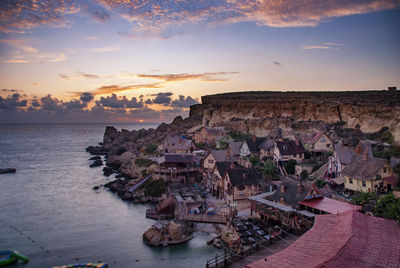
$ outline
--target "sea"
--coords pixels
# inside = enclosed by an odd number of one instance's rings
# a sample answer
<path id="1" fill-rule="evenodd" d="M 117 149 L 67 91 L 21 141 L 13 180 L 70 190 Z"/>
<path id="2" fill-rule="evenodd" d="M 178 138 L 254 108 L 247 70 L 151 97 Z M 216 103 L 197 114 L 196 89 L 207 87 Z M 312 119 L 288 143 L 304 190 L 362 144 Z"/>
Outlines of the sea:
<path id="1" fill-rule="evenodd" d="M 96 145 L 102 141 L 107 124 L 55 124 L 51 125 L 0 125 L 0 168 L 17 168 L 17 173 L 0 174 L 0 249 L 13 249 L 29 257 L 30 261 L 26 264 L 15 264 L 7 267 L 50 267 L 87 262 L 107 262 L 111 268 L 120 267 L 126 268 L 133 267 L 178 267 L 205 267 L 207 259 L 213 258 L 219 251 L 206 243 L 212 234 L 199 231 L 194 234 L 194 238 L 185 244 L 163 247 L 151 247 L 143 242 L 142 235 L 155 221 L 145 218 L 145 210 L 153 205 L 147 204 L 135 204 L 121 200 L 114 194 L 102 187 L 98 190 L 92 190 L 93 186 L 104 184 L 115 178 L 112 176 L 108 178 L 103 176 L 102 167 L 90 168 L 89 154 L 84 149 L 90 145 Z M 142 128 L 156 127 L 156 125 L 140 124 L 112 124 L 118 129 L 136 130 Z"/>

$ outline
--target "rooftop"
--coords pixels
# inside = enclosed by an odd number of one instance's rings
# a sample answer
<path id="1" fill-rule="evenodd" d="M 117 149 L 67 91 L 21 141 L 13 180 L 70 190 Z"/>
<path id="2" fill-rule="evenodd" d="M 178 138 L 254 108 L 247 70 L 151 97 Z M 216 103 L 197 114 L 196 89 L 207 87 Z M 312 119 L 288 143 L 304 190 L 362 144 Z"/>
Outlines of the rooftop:
<path id="1" fill-rule="evenodd" d="M 164 162 L 177 163 L 189 163 L 196 162 L 197 159 L 196 158 L 193 154 L 165 154 L 163 163 Z"/>
<path id="2" fill-rule="evenodd" d="M 249 268 L 288 267 L 350 267 L 354 268 L 369 267 L 381 267 L 398 268 L 400 264 L 400 230 L 397 221 L 369 216 L 356 211 L 348 211 L 337 215 L 336 214 L 318 215 L 315 216 L 315 224 L 311 229 L 287 248 L 275 254 L 245 266 Z"/>
<path id="3" fill-rule="evenodd" d="M 227 173 L 230 179 L 232 185 L 237 187 L 251 185 L 256 185 L 258 184 L 259 176 L 256 172 L 255 170 L 248 168 L 227 168 Z"/>
<path id="4" fill-rule="evenodd" d="M 357 179 L 364 180 L 370 180 L 374 179 L 376 175 L 383 166 L 385 165 L 386 161 L 385 159 L 375 158 L 366 158 L 368 159 L 363 159 L 356 161 L 353 162 L 345 167 L 342 173 L 345 176 Z"/>
<path id="5" fill-rule="evenodd" d="M 281 155 L 285 155 L 300 154 L 305 153 L 305 150 L 301 142 L 299 141 L 277 141 L 276 144 Z"/>
<path id="6" fill-rule="evenodd" d="M 346 212 L 352 210 L 361 210 L 361 206 L 358 206 L 347 203 L 333 199 L 325 197 L 323 198 L 315 199 L 302 201 L 300 204 L 305 206 L 319 210 L 331 214 L 336 214 Z"/>

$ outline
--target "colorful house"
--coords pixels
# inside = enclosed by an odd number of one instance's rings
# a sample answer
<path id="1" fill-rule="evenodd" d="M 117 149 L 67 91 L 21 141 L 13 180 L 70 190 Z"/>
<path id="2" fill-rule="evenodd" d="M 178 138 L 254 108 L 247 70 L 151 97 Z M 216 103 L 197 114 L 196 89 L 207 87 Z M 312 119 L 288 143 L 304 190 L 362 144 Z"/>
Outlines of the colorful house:
<path id="1" fill-rule="evenodd" d="M 199 131 L 195 132 L 194 137 L 195 142 L 198 143 L 208 144 L 210 145 L 215 144 L 218 139 L 222 139 L 227 133 L 227 129 L 224 127 L 202 127 Z"/>
<path id="2" fill-rule="evenodd" d="M 333 151 L 334 147 L 334 143 L 333 142 L 327 134 L 322 132 L 317 132 L 312 135 L 304 140 L 304 147 L 307 151 L 318 152 Z"/>
<path id="3" fill-rule="evenodd" d="M 162 144 L 158 149 L 164 153 L 165 153 L 188 154 L 192 152 L 192 151 L 195 147 L 191 139 L 185 139 L 183 136 L 179 135 L 170 135 L 168 134 L 165 138 Z"/>
<path id="4" fill-rule="evenodd" d="M 305 150 L 301 142 L 301 141 L 296 140 L 296 141 L 291 140 L 289 141 L 280 140 L 275 142 L 274 153 L 274 160 L 279 163 L 288 161 L 292 159 L 297 161 L 298 162 L 302 162 L 304 159 Z"/>
<path id="5" fill-rule="evenodd" d="M 234 204 L 238 204 L 239 210 L 249 207 L 250 204 L 248 198 L 253 195 L 260 193 L 260 189 L 259 182 L 261 179 L 261 177 L 254 169 L 241 167 L 241 168 L 236 167 L 233 165 L 226 170 L 224 177 L 224 198 L 227 203 Z"/>
<path id="6" fill-rule="evenodd" d="M 242 146 L 240 150 L 240 153 L 241 157 L 248 157 L 250 156 L 257 157 L 258 159 L 260 150 L 259 146 L 263 143 L 266 138 L 264 137 L 258 137 L 254 136 L 251 138 L 246 139 Z"/>
<path id="7" fill-rule="evenodd" d="M 390 165 L 385 159 L 373 158 L 369 158 L 366 152 L 357 160 L 352 161 L 343 171 L 343 175 L 345 179 L 344 188 L 352 192 L 388 192 L 388 184 L 384 182 L 384 178 L 390 177 L 390 176 L 395 174 L 390 166 Z"/>

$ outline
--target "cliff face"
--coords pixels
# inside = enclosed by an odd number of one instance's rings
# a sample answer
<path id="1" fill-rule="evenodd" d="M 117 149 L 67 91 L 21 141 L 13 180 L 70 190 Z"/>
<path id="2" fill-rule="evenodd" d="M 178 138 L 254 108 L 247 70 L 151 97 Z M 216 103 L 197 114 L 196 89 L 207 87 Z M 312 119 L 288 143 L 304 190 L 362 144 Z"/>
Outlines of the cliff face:
<path id="1" fill-rule="evenodd" d="M 236 130 L 247 132 L 260 136 L 267 135 L 276 128 L 281 128 L 284 134 L 289 136 L 314 129 L 325 130 L 325 125 L 343 121 L 347 127 L 360 127 L 363 132 L 374 132 L 385 126 L 389 127 L 395 137 L 396 141 L 400 143 L 400 92 L 376 91 L 349 91 L 345 92 L 247 92 L 212 95 L 202 97 L 202 105 L 192 106 L 190 115 L 202 116 L 203 125 L 213 126 L 224 125 Z"/>

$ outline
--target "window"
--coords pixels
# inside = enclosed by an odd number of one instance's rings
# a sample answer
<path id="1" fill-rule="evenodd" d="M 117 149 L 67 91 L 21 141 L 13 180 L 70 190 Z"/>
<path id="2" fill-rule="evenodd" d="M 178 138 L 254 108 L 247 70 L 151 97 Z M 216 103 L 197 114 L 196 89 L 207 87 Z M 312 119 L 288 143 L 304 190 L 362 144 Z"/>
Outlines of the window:
<path id="1" fill-rule="evenodd" d="M 213 164 L 215 162 L 211 159 L 209 159 L 208 162 L 209 164 Z"/>
<path id="2" fill-rule="evenodd" d="M 381 180 L 381 177 L 378 173 L 376 176 L 376 180 Z"/>
<path id="3" fill-rule="evenodd" d="M 383 169 L 384 174 L 385 173 L 387 172 L 387 168 L 385 166 Z"/>
<path id="4" fill-rule="evenodd" d="M 364 187 L 366 187 L 366 182 L 364 180 L 362 183 L 363 188 Z"/>
<path id="5" fill-rule="evenodd" d="M 352 178 L 349 178 L 349 183 L 352 184 L 353 184 L 353 182 Z"/>

